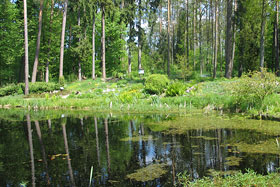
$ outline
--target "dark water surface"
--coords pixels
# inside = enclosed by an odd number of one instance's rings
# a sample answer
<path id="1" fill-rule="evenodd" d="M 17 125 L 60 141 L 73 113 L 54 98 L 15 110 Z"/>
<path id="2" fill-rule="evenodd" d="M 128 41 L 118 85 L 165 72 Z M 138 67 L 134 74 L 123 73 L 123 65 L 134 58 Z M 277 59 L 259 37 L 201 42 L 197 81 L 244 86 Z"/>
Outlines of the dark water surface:
<path id="1" fill-rule="evenodd" d="M 73 115 L 62 114 L 60 118 L 52 118 L 45 115 L 41 120 L 28 114 L 21 119 L 0 119 L 0 186 L 49 186 L 89 186 L 92 167 L 92 186 L 171 186 L 177 182 L 177 174 L 185 171 L 194 179 L 212 175 L 215 171 L 224 176 L 237 170 L 246 171 L 247 167 L 259 173 L 264 174 L 275 171 L 279 166 L 279 161 L 278 135 L 280 135 L 280 123 L 241 119 L 225 117 L 200 115 L 189 115 L 182 117 L 174 115 L 139 115 L 90 114 L 86 115 L 81 114 Z"/>

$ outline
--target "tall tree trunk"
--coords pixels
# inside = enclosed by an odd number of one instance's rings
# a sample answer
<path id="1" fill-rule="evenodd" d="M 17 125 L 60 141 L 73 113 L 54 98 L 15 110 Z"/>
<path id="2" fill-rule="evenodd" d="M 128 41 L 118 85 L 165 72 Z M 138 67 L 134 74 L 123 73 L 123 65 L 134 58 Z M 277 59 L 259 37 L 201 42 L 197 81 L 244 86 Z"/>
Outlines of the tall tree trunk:
<path id="1" fill-rule="evenodd" d="M 167 75 L 170 76 L 170 1 L 172 0 L 168 0 L 168 55 L 167 70 Z"/>
<path id="2" fill-rule="evenodd" d="M 279 25 L 279 2 L 280 1 L 276 0 L 276 11 L 275 26 L 275 38 L 274 36 L 275 42 L 274 41 L 275 45 L 275 69 L 277 76 L 280 76 L 279 67 L 279 27 L 278 29 Z"/>
<path id="3" fill-rule="evenodd" d="M 48 41 L 48 56 L 46 64 L 46 67 L 45 80 L 48 84 L 49 81 L 49 61 L 51 50 L 51 46 L 50 48 L 51 42 L 51 38 L 53 37 L 50 37 Z M 52 0 L 51 8 L 50 19 L 50 23 L 49 30 L 51 34 L 52 31 L 53 15 L 54 11 L 54 0 Z"/>
<path id="4" fill-rule="evenodd" d="M 102 40 L 101 38 L 102 42 L 101 40 L 102 46 L 102 53 L 101 51 L 102 55 L 102 76 L 105 81 L 106 77 L 106 73 L 105 60 L 105 6 L 102 2 Z"/>
<path id="5" fill-rule="evenodd" d="M 227 15 L 226 32 L 226 45 L 225 43 L 226 51 L 226 67 L 225 76 L 226 78 L 230 78 L 232 77 L 233 65 L 232 57 L 233 45 L 233 36 L 232 19 L 232 4 L 233 0 L 227 0 Z"/>
<path id="6" fill-rule="evenodd" d="M 78 80 L 80 81 L 82 80 L 81 69 L 81 57 L 82 56 L 78 55 Z M 78 26 L 80 32 L 81 29 L 81 22 L 80 9 L 80 5 L 78 8 Z M 81 34 L 82 36 L 81 32 L 77 33 L 79 34 L 78 41 L 79 45 L 81 45 Z"/>
<path id="7" fill-rule="evenodd" d="M 95 76 L 95 11 L 93 14 L 93 23 L 92 38 L 92 78 L 94 81 L 96 77 Z"/>
<path id="8" fill-rule="evenodd" d="M 260 16 L 262 16 L 261 20 L 262 18 L 261 29 L 260 45 L 260 64 L 261 72 L 263 67 L 264 69 L 264 45 L 265 35 L 264 37 L 265 31 L 266 18 L 265 16 L 266 12 L 265 14 L 265 0 L 263 0 L 262 3 L 262 15 Z"/>
<path id="9" fill-rule="evenodd" d="M 62 26 L 61 40 L 60 53 L 60 63 L 59 74 L 59 78 L 62 78 L 63 76 L 63 64 L 64 52 L 64 48 L 65 34 L 66 22 L 67 12 L 68 0 L 65 0 L 64 7 L 63 19 Z"/>
<path id="10" fill-rule="evenodd" d="M 215 0 L 215 46 L 214 59 L 213 74 L 213 78 L 216 78 L 217 63 L 218 49 L 218 17 L 219 13 L 218 4 L 218 0 Z"/>
<path id="11" fill-rule="evenodd" d="M 35 57 L 33 69 L 32 78 L 32 83 L 36 82 L 37 69 L 38 65 L 39 58 L 40 46 L 41 34 L 42 26 L 42 22 L 43 6 L 44 0 L 40 0 L 40 4 L 39 17 L 39 24 L 37 40 L 36 47 Z"/>
<path id="12" fill-rule="evenodd" d="M 132 27 L 133 22 L 131 20 L 130 24 L 129 28 L 130 27 L 129 33 L 128 48 L 128 72 L 129 76 L 131 73 L 131 57 L 132 59 L 131 54 L 131 47 L 132 33 L 132 29 L 133 25 Z"/>
<path id="13" fill-rule="evenodd" d="M 24 33 L 25 43 L 25 95 L 28 95 L 29 93 L 29 68 L 28 51 L 28 32 L 27 15 L 27 5 L 26 0 L 23 1 L 24 5 L 24 31 L 25 35 Z"/>
<path id="14" fill-rule="evenodd" d="M 142 10 L 141 2 L 143 1 L 139 0 L 139 16 L 138 31 L 138 69 L 142 69 L 141 59 L 142 55 L 142 31 L 141 28 L 142 30 L 141 26 L 142 12 L 141 8 Z"/>
<path id="15" fill-rule="evenodd" d="M 189 65 L 189 4 L 188 0 L 186 0 L 186 48 L 187 54 L 185 55 L 187 55 L 186 59 L 187 63 L 187 68 Z"/>
<path id="16" fill-rule="evenodd" d="M 161 36 L 162 30 L 162 5 L 160 2 L 159 9 L 159 32 Z"/>
<path id="17" fill-rule="evenodd" d="M 195 57 L 196 53 L 196 47 L 197 49 L 196 42 L 196 33 L 197 35 L 196 30 L 196 0 L 195 0 L 193 6 L 193 70 L 195 70 L 196 61 Z"/>
<path id="18" fill-rule="evenodd" d="M 199 53 L 200 69 L 200 73 L 201 77 L 203 73 L 203 67 L 202 52 L 202 12 L 201 5 L 199 2 Z"/>
<path id="19" fill-rule="evenodd" d="M 232 43 L 233 41 L 232 48 L 232 60 L 231 58 L 232 65 L 231 69 L 233 69 L 233 66 L 235 55 L 236 41 L 235 43 L 236 35 L 236 30 L 237 26 L 235 20 L 233 23 L 233 36 Z M 234 17 L 237 10 L 237 0 L 235 0 L 234 3 L 234 15 L 233 13 Z"/>
<path id="20" fill-rule="evenodd" d="M 31 165 L 32 181 L 32 186 L 34 187 L 36 186 L 35 179 L 36 181 L 35 176 L 35 169 L 34 158 L 33 147 L 32 134 L 31 123 L 30 116 L 28 113 L 26 117 L 27 119 L 27 126 L 28 134 L 28 138 L 30 153 Z M 26 0 L 24 0 L 25 3 Z"/>

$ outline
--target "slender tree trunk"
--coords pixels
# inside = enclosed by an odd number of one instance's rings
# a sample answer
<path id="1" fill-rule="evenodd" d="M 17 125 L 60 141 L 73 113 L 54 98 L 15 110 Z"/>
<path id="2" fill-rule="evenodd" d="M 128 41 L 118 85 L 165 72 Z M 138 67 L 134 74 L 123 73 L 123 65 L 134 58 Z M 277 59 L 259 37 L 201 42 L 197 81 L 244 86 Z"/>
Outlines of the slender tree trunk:
<path id="1" fill-rule="evenodd" d="M 81 57 L 82 56 L 78 55 L 78 80 L 80 81 L 82 80 L 81 69 Z M 81 20 L 80 11 L 80 7 L 78 7 L 78 27 L 80 31 L 81 29 Z M 79 31 L 79 35 L 78 40 L 79 45 L 81 45 L 81 35 L 82 35 Z"/>
<path id="2" fill-rule="evenodd" d="M 61 79 L 63 76 L 63 64 L 64 52 L 64 48 L 65 34 L 66 22 L 67 12 L 68 0 L 65 0 L 64 7 L 63 19 L 62 26 L 61 40 L 60 53 L 60 61 L 59 76 Z"/>
<path id="3" fill-rule="evenodd" d="M 186 45 L 187 55 L 186 53 L 187 57 L 186 59 L 187 61 L 187 67 L 189 67 L 189 5 L 188 0 L 186 0 Z"/>
<path id="4" fill-rule="evenodd" d="M 36 82 L 37 69 L 38 65 L 39 58 L 40 46 L 41 34 L 42 26 L 42 22 L 43 6 L 44 0 L 40 0 L 40 4 L 39 17 L 39 24 L 37 40 L 36 46 L 35 59 L 33 69 L 32 79 L 32 83 Z"/>
<path id="5" fill-rule="evenodd" d="M 141 8 L 142 10 L 141 2 L 143 1 L 139 0 L 139 16 L 138 31 L 138 69 L 142 69 L 141 59 L 142 55 L 142 31 L 141 28 L 142 30 L 141 26 L 142 12 Z"/>
<path id="6" fill-rule="evenodd" d="M 233 69 L 233 66 L 235 55 L 236 41 L 235 43 L 236 35 L 236 31 L 237 25 L 236 27 L 236 23 L 234 20 L 233 25 L 233 35 L 232 44 L 233 42 L 232 49 L 232 56 L 231 63 L 232 61 L 231 65 L 231 69 Z M 235 0 L 234 3 L 234 17 L 237 10 L 237 0 Z"/>
<path id="7" fill-rule="evenodd" d="M 32 186 L 34 187 L 36 186 L 35 179 L 36 181 L 35 174 L 35 167 L 34 160 L 33 147 L 32 134 L 31 123 L 30 116 L 28 113 L 26 117 L 27 119 L 27 123 L 28 135 L 28 139 L 30 151 L 31 166 L 32 180 Z"/>
<path id="8" fill-rule="evenodd" d="M 202 12 L 201 5 L 199 2 L 199 53 L 200 69 L 200 75 L 202 76 L 203 72 L 203 68 L 204 64 L 203 66 L 202 53 Z"/>
<path id="9" fill-rule="evenodd" d="M 132 27 L 133 22 L 131 20 L 130 25 L 129 35 L 128 50 L 128 73 L 130 76 L 131 72 L 131 57 L 132 59 L 131 54 L 131 47 L 132 33 L 132 29 L 133 25 Z"/>
<path id="10" fill-rule="evenodd" d="M 96 77 L 95 76 L 95 13 L 93 13 L 93 23 L 92 38 L 92 78 L 94 81 Z"/>
<path id="11" fill-rule="evenodd" d="M 121 5 L 121 9 L 123 9 L 125 4 L 124 0 L 122 0 Z"/>
<path id="12" fill-rule="evenodd" d="M 260 45 L 260 67 L 262 72 L 262 68 L 264 68 L 264 45 L 265 35 L 264 37 L 265 31 L 265 26 L 266 22 L 265 13 L 265 0 L 263 0 L 262 5 L 262 17 L 261 30 Z"/>
<path id="13" fill-rule="evenodd" d="M 195 71 L 196 60 L 195 58 L 196 54 L 196 50 L 197 46 L 196 45 L 196 1 L 194 1 L 193 8 L 193 70 Z"/>
<path id="14" fill-rule="evenodd" d="M 48 84 L 49 81 L 49 61 L 51 50 L 51 46 L 50 48 L 51 42 L 51 38 L 53 37 L 50 37 L 48 43 L 48 59 L 47 57 L 46 67 L 45 80 Z M 51 8 L 50 19 L 50 23 L 49 30 L 51 34 L 52 31 L 53 15 L 54 11 L 54 0 L 52 0 Z"/>
<path id="15" fill-rule="evenodd" d="M 218 4 L 218 0 L 215 0 L 215 45 L 214 60 L 213 74 L 213 78 L 216 78 L 217 63 L 218 49 L 218 17 L 219 13 Z"/>
<path id="16" fill-rule="evenodd" d="M 226 50 L 226 66 L 225 77 L 227 78 L 231 78 L 232 76 L 232 72 L 233 64 L 232 59 L 233 43 L 233 36 L 232 19 L 232 4 L 233 0 L 227 0 L 227 12 L 226 35 L 226 45 L 225 43 Z"/>
<path id="17" fill-rule="evenodd" d="M 168 55 L 167 70 L 167 75 L 170 76 L 170 1 L 172 0 L 168 0 Z"/>
<path id="18" fill-rule="evenodd" d="M 102 53 L 101 51 L 102 55 L 102 76 L 105 81 L 106 79 L 106 74 L 105 59 L 105 6 L 106 5 L 102 4 L 102 40 L 101 38 L 102 42 Z"/>
<path id="19" fill-rule="evenodd" d="M 159 15 L 159 32 L 161 36 L 162 30 L 162 5 L 160 2 L 159 8 L 159 12 L 160 10 Z"/>
<path id="20" fill-rule="evenodd" d="M 274 41 L 275 45 L 275 69 L 277 76 L 280 76 L 279 67 L 279 27 L 278 29 L 279 25 L 279 2 L 280 1 L 276 0 L 276 11 L 275 26 L 275 38 L 274 36 L 275 42 Z"/>
<path id="21" fill-rule="evenodd" d="M 29 93 L 29 68 L 28 51 L 28 32 L 27 15 L 27 5 L 26 0 L 23 1 L 24 5 L 24 31 L 25 35 L 24 33 L 25 43 L 25 95 L 28 95 Z"/>

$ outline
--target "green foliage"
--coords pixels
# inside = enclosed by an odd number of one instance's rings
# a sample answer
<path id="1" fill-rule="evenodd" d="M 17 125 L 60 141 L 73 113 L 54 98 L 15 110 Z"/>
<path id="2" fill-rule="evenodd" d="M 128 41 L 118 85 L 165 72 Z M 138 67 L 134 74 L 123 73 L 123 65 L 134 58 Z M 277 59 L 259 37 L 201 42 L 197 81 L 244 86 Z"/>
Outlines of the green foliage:
<path id="1" fill-rule="evenodd" d="M 35 83 L 30 83 L 29 86 L 29 91 L 30 93 L 34 93 L 38 94 L 39 93 L 50 92 L 55 90 L 59 90 L 60 89 L 58 84 L 54 83 L 37 82 Z M 22 90 L 24 90 L 24 84 L 20 84 L 22 85 Z"/>
<path id="2" fill-rule="evenodd" d="M 55 83 L 35 82 L 37 83 L 30 83 L 29 86 L 29 92 L 32 93 L 39 93 L 50 92 L 55 90 L 59 90 L 59 85 Z M 4 87 L 0 89 L 0 97 L 6 96 L 10 95 L 23 94 L 25 89 L 25 84 L 21 84 L 23 83 L 19 84 L 11 84 Z"/>
<path id="3" fill-rule="evenodd" d="M 62 77 L 59 77 L 59 85 L 60 87 L 64 87 L 65 83 L 65 79 L 63 75 Z"/>
<path id="4" fill-rule="evenodd" d="M 217 187 L 238 186 L 278 186 L 280 182 L 279 174 L 275 173 L 271 173 L 265 176 L 258 174 L 255 172 L 251 170 L 247 170 L 247 172 L 245 173 L 238 172 L 235 174 L 229 176 L 223 177 L 219 175 L 214 176 L 213 178 L 205 177 L 201 179 L 195 181 L 191 181 L 191 180 L 186 174 L 186 173 L 178 175 L 179 183 L 183 186 L 197 187 L 204 186 Z"/>
<path id="5" fill-rule="evenodd" d="M 7 95 L 22 94 L 23 92 L 20 85 L 13 84 L 9 84 L 11 85 L 8 85 L 0 89 L 0 97 L 7 96 Z"/>
<path id="6" fill-rule="evenodd" d="M 167 76 L 165 75 L 157 74 L 153 74 L 148 77 L 147 78 L 145 82 L 145 89 L 148 93 L 153 94 L 162 94 L 165 90 L 170 82 Z"/>
<path id="7" fill-rule="evenodd" d="M 186 89 L 186 85 L 180 82 L 173 82 L 175 83 L 171 83 L 168 87 L 166 93 L 167 96 L 171 96 L 172 97 L 177 96 L 181 96 L 185 93 Z"/>
<path id="8" fill-rule="evenodd" d="M 263 105 L 263 102 L 267 96 L 271 95 L 279 90 L 279 81 L 277 77 L 272 73 L 268 72 L 264 69 L 263 68 L 262 72 L 256 71 L 243 76 L 242 78 L 234 83 L 232 88 L 233 90 L 232 94 L 234 95 L 236 100 L 235 103 L 236 106 L 239 107 L 244 110 L 252 107 L 254 108 L 261 109 Z"/>

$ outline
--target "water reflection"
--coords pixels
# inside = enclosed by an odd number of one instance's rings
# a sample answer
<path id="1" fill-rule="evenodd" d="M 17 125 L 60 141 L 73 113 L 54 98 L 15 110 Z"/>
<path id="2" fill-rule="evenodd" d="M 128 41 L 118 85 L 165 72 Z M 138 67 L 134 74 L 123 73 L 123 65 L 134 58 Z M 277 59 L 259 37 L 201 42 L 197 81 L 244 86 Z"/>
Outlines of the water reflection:
<path id="1" fill-rule="evenodd" d="M 93 165 L 93 176 L 91 186 L 166 186 L 175 185 L 177 179 L 176 175 L 180 172 L 186 171 L 194 179 L 210 175 L 215 171 L 220 171 L 227 175 L 229 171 L 240 170 L 245 171 L 248 167 L 262 174 L 275 171 L 279 166 L 279 151 L 275 139 L 278 135 L 242 128 L 236 129 L 232 128 L 190 129 L 186 130 L 182 133 L 172 133 L 174 129 L 168 130 L 159 126 L 154 126 L 153 123 L 161 124 L 166 121 L 173 122 L 173 118 L 166 118 L 166 116 L 156 115 L 118 116 L 110 115 L 67 117 L 59 119 L 35 120 L 31 122 L 29 113 L 24 122 L 0 120 L 0 135 L 1 139 L 0 150 L 0 156 L 2 163 L 0 161 L 0 186 L 17 186 L 21 184 L 42 186 L 50 185 L 55 186 L 88 186 L 90 179 L 90 170 Z M 158 165 L 167 171 L 152 180 L 141 173 L 140 168 L 148 168 L 153 165 L 156 170 Z M 134 174 L 138 170 L 139 180 L 126 178 L 130 174 Z M 270 146 L 267 151 L 260 145 Z M 37 136 L 32 135 L 33 130 L 37 131 Z M 23 128 L 22 124 L 27 124 L 27 128 Z M 34 122 L 35 126 L 30 126 Z"/>
<path id="2" fill-rule="evenodd" d="M 71 164 L 70 154 L 69 152 L 68 143 L 66 131 L 66 124 L 63 119 L 62 124 L 63 137 L 64 141 L 65 149 L 67 161 L 69 172 L 71 184 L 73 186 L 75 186 L 74 175 L 73 177 L 73 172 Z"/>

